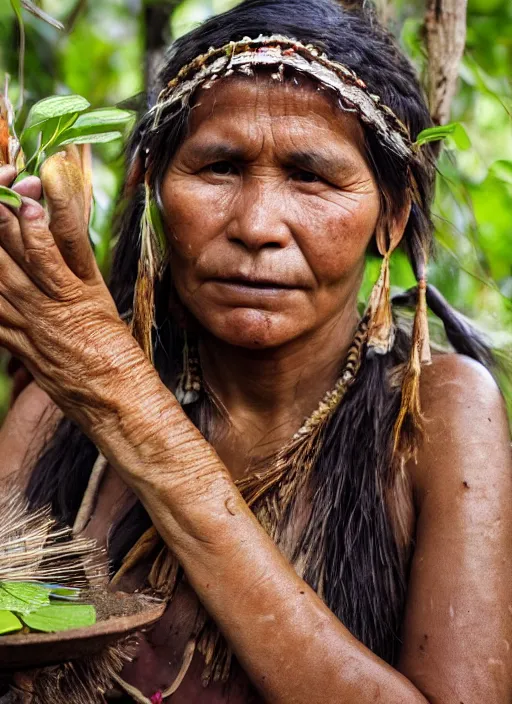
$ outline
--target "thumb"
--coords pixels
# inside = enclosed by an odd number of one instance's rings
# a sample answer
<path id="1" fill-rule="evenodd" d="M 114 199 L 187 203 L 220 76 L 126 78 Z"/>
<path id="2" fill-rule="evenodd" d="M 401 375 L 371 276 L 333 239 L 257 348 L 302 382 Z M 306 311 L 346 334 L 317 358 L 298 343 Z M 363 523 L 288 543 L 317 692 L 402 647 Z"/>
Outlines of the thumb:
<path id="1" fill-rule="evenodd" d="M 68 149 L 55 154 L 45 161 L 41 169 L 41 180 L 50 218 L 50 229 L 57 245 L 66 263 L 77 276 L 85 281 L 94 279 L 99 273 L 88 236 L 88 215 L 89 209 L 86 203 L 86 189 L 82 174 L 80 159 L 76 148 Z"/>

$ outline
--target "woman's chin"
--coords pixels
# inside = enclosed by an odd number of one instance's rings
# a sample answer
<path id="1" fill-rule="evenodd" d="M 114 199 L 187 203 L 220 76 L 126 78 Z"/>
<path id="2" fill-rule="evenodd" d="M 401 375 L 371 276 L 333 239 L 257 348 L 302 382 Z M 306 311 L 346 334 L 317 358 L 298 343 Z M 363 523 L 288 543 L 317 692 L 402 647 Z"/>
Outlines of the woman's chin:
<path id="1" fill-rule="evenodd" d="M 251 349 L 268 349 L 282 346 L 299 336 L 303 331 L 297 329 L 297 318 L 281 313 L 265 311 L 247 308 L 237 308 L 213 320 L 202 321 L 204 325 L 212 335 L 230 345 Z"/>

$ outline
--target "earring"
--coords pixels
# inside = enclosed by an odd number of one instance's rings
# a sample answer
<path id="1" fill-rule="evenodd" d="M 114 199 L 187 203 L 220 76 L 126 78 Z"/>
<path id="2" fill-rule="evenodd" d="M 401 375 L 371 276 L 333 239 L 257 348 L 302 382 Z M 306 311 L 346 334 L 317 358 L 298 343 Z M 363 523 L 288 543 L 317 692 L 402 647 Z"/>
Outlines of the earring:
<path id="1" fill-rule="evenodd" d="M 394 454 L 398 450 L 410 456 L 414 455 L 416 447 L 416 436 L 415 431 L 421 432 L 423 427 L 423 417 L 421 411 L 419 388 L 419 384 L 422 365 L 431 363 L 431 356 L 426 295 L 427 289 L 426 266 L 426 256 L 423 255 L 421 264 L 418 268 L 418 296 L 413 327 L 411 351 L 406 367 L 402 385 L 401 405 L 394 429 Z"/>
<path id="2" fill-rule="evenodd" d="M 176 398 L 182 406 L 196 402 L 199 398 L 202 386 L 199 357 L 195 348 L 189 348 L 187 332 L 185 335 L 183 350 L 183 367 L 182 372 L 179 377 L 178 384 L 175 393 Z"/>
<path id="3" fill-rule="evenodd" d="M 145 187 L 145 205 L 141 221 L 141 249 L 134 295 L 131 329 L 133 335 L 149 359 L 153 364 L 153 349 L 152 332 L 155 320 L 155 304 L 154 297 L 155 281 L 162 276 L 167 255 L 167 243 L 159 210 L 155 201 L 152 197 L 148 180 L 146 176 Z"/>
<path id="4" fill-rule="evenodd" d="M 394 342 L 395 334 L 390 297 L 390 274 L 389 270 L 390 254 L 389 250 L 384 254 L 379 277 L 372 290 L 369 302 L 368 309 L 369 322 L 368 323 L 368 332 L 367 349 L 369 353 L 382 354 L 388 353 L 391 349 Z"/>

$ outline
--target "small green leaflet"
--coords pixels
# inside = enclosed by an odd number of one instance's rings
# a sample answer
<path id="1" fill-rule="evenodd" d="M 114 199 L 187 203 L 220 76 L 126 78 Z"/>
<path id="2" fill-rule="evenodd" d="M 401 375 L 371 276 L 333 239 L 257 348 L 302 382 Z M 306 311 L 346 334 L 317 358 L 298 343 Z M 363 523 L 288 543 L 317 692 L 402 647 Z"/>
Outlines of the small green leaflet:
<path id="1" fill-rule="evenodd" d="M 121 132 L 125 127 L 134 117 L 133 113 L 115 108 L 105 108 L 87 112 L 80 115 L 72 127 L 62 135 L 64 139 L 70 139 L 74 137 L 79 137 L 87 135 L 96 135 L 111 132 Z"/>
<path id="2" fill-rule="evenodd" d="M 451 138 L 459 150 L 466 150 L 471 146 L 471 142 L 465 129 L 461 123 L 456 122 L 436 127 L 428 128 L 420 132 L 415 143 L 415 147 L 419 147 L 427 143 Z"/>
<path id="3" fill-rule="evenodd" d="M 18 193 L 9 188 L 5 186 L 0 186 L 0 202 L 10 207 L 20 208 L 22 205 L 22 200 Z"/>
<path id="4" fill-rule="evenodd" d="M 49 590 L 46 587 L 30 583 L 16 582 L 0 582 L 0 610 L 14 611 L 20 614 L 26 615 L 33 611 L 50 604 Z"/>
<path id="5" fill-rule="evenodd" d="M 31 629 L 44 632 L 58 632 L 71 629 L 85 627 L 92 625 L 96 623 L 96 612 L 94 606 L 90 605 L 74 604 L 54 604 L 40 608 L 28 614 L 19 615 L 23 623 Z"/>
<path id="6" fill-rule="evenodd" d="M 167 250 L 167 239 L 165 233 L 164 225 L 161 213 L 155 200 L 147 192 L 147 201 L 146 203 L 147 215 L 151 228 L 157 237 L 160 257 L 163 259 Z"/>
<path id="7" fill-rule="evenodd" d="M 72 137 L 65 139 L 67 133 L 62 134 L 63 141 L 58 140 L 55 144 L 55 146 L 64 146 L 70 144 L 92 144 L 107 143 L 122 138 L 121 132 L 117 131 L 103 133 L 93 134 Z"/>
<path id="8" fill-rule="evenodd" d="M 22 622 L 18 619 L 16 615 L 6 610 L 0 610 L 0 635 L 3 635 L 15 632 L 21 630 L 23 626 Z"/>
<path id="9" fill-rule="evenodd" d="M 69 115 L 76 113 L 80 114 L 90 107 L 90 103 L 83 97 L 76 95 L 68 95 L 66 96 L 53 96 L 42 100 L 36 103 L 31 109 L 24 127 L 25 132 L 53 118 Z"/>
<path id="10" fill-rule="evenodd" d="M 53 598 L 59 598 L 71 600 L 75 600 L 79 598 L 81 589 L 70 587 L 65 587 L 58 585 L 45 585 L 50 591 L 50 596 Z"/>

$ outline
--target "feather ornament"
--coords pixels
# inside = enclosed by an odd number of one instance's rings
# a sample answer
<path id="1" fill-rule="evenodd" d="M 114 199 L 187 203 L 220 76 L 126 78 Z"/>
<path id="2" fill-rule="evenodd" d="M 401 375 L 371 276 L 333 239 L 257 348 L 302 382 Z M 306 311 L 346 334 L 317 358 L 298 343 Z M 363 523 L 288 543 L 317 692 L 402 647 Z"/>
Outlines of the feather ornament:
<path id="1" fill-rule="evenodd" d="M 405 370 L 402 386 L 402 395 L 400 408 L 393 432 L 393 451 L 394 455 L 414 456 L 415 452 L 417 434 L 415 430 L 421 432 L 423 428 L 423 418 L 420 401 L 420 377 L 422 364 L 430 364 L 431 360 L 426 295 L 426 280 L 423 274 L 419 280 L 418 287 L 418 299 L 413 328 L 411 352 Z"/>
<path id="2" fill-rule="evenodd" d="M 155 321 L 155 300 L 154 291 L 156 282 L 162 275 L 167 257 L 167 243 L 163 223 L 159 209 L 152 195 L 147 176 L 145 186 L 145 204 L 141 222 L 141 251 L 135 288 L 131 326 L 132 333 L 150 361 L 153 363 L 153 347 L 152 334 Z"/>

